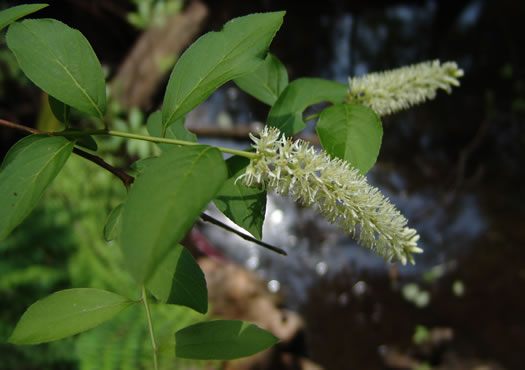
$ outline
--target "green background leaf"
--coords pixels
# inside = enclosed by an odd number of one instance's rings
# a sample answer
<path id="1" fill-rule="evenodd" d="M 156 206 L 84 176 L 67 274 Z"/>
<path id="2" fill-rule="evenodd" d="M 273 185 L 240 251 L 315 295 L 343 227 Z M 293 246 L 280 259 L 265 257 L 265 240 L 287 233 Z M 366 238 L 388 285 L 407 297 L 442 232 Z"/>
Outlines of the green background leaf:
<path id="1" fill-rule="evenodd" d="M 347 161 L 364 175 L 373 166 L 377 159 L 381 145 L 382 137 L 382 127 L 381 120 L 374 111 L 369 108 L 362 105 L 352 104 L 339 104 L 326 108 L 321 114 L 318 122 L 316 128 L 322 146 L 325 151 L 331 155 L 338 157 Z"/>
<path id="2" fill-rule="evenodd" d="M 70 110 L 70 106 L 67 105 L 51 96 L 52 95 L 48 95 L 48 102 L 53 114 L 60 122 L 64 123 L 67 128 L 68 126 Z"/>
<path id="3" fill-rule="evenodd" d="M 157 267 L 153 276 L 147 284 L 148 288 L 158 300 L 164 303 L 182 305 L 193 309 L 200 313 L 206 313 L 208 309 L 208 301 L 206 280 L 203 272 L 189 251 L 181 245 L 177 245 L 168 255 L 161 265 Z"/>
<path id="4" fill-rule="evenodd" d="M 106 108 L 106 95 L 104 78 L 101 66 L 90 44 L 80 32 L 56 20 L 50 19 L 28 19 L 23 21 L 12 24 L 7 33 L 7 43 L 9 48 L 15 55 L 22 70 L 33 83 L 57 99 L 81 111 L 102 119 Z"/>
<path id="5" fill-rule="evenodd" d="M 218 320 L 214 321 L 208 321 L 195 324 L 180 330 L 175 333 L 176 343 L 175 347 L 176 357 L 199 359 L 218 359 L 227 360 L 249 356 L 268 348 L 278 342 L 278 338 L 269 332 L 262 329 L 253 324 L 245 322 L 233 320 Z"/>
<path id="6" fill-rule="evenodd" d="M 92 136 L 88 135 L 82 135 L 84 136 L 74 138 L 70 138 L 70 140 L 76 140 L 75 143 L 77 146 L 82 147 L 89 150 L 96 151 L 98 150 L 98 146 L 95 140 Z"/>
<path id="7" fill-rule="evenodd" d="M 48 4 L 41 3 L 43 4 L 29 4 L 21 5 L 9 8 L 4 10 L 0 12 L 0 31 L 9 24 L 25 16 L 35 12 L 49 6 Z"/>
<path id="8" fill-rule="evenodd" d="M 184 126 L 185 117 L 182 117 L 168 127 L 166 129 L 164 137 L 166 138 L 182 140 L 192 142 L 197 142 L 197 136 L 186 129 Z M 149 116 L 147 120 L 147 129 L 150 135 L 157 137 L 162 137 L 162 116 L 160 111 L 156 111 Z M 178 146 L 171 144 L 166 144 L 158 143 L 157 145 L 163 150 L 169 150 Z"/>
<path id="9" fill-rule="evenodd" d="M 0 170 L 0 241 L 6 238 L 9 233 L 27 217 L 39 200 L 45 190 L 62 168 L 72 152 L 74 143 L 63 137 L 56 137 L 44 135 L 31 135 L 17 142 L 7 153 Z"/>
<path id="10" fill-rule="evenodd" d="M 214 202 L 218 209 L 232 221 L 249 232 L 258 239 L 262 239 L 262 229 L 264 221 L 266 208 L 266 191 L 253 187 L 247 187 L 242 184 L 242 181 L 234 182 L 244 172 L 246 167 L 249 163 L 249 159 L 238 156 L 234 156 L 225 161 L 228 168 L 228 179 L 223 185 Z"/>
<path id="11" fill-rule="evenodd" d="M 215 196 L 220 189 L 227 176 L 227 171 L 221 153 L 215 148 L 198 145 L 189 147 L 180 147 L 165 152 L 146 166 L 134 182 L 123 209 L 122 220 L 121 245 L 127 267 L 139 283 L 145 282 L 166 257 L 170 250 L 179 242 L 198 216 Z"/>
<path id="12" fill-rule="evenodd" d="M 103 233 L 105 241 L 109 241 L 117 239 L 120 233 L 121 227 L 121 218 L 123 205 L 122 203 L 112 209 L 105 224 Z"/>
<path id="13" fill-rule="evenodd" d="M 227 23 L 220 32 L 210 32 L 200 38 L 188 48 L 180 58 L 172 71 L 165 94 L 162 110 L 162 122 L 164 126 L 168 126 L 186 114 L 203 101 L 217 88 L 229 80 L 239 77 L 256 69 L 265 59 L 268 47 L 282 23 L 285 12 L 279 12 L 253 14 L 233 19 Z"/>
<path id="14" fill-rule="evenodd" d="M 133 176 L 137 176 L 148 166 L 155 161 L 158 157 L 156 156 L 151 156 L 153 157 L 149 157 L 141 158 L 134 162 L 130 165 L 130 169 L 132 170 L 130 174 Z"/>
<path id="15" fill-rule="evenodd" d="M 74 128 L 70 128 L 65 132 L 61 132 L 62 136 L 74 142 L 76 146 L 82 147 L 93 151 L 97 151 L 98 147 L 97 143 L 93 137 L 89 135 L 77 135 L 76 132 L 81 132 L 84 130 Z M 67 134 L 71 131 L 71 135 Z"/>
<path id="16" fill-rule="evenodd" d="M 65 290 L 57 292 L 32 304 L 22 316 L 8 341 L 15 344 L 35 344 L 57 340 L 79 333 L 94 327 L 111 318 L 135 302 L 109 291 L 89 288 L 78 288 Z"/>
<path id="17" fill-rule="evenodd" d="M 258 69 L 253 72 L 240 77 L 234 80 L 238 87 L 262 102 L 271 106 L 273 105 L 288 83 L 288 75 L 286 69 L 279 59 L 272 54 L 268 54 L 263 64 Z"/>
<path id="18" fill-rule="evenodd" d="M 310 105 L 325 101 L 331 102 L 335 104 L 343 102 L 348 88 L 346 84 L 326 80 L 317 78 L 301 78 L 290 82 L 274 104 L 269 113 L 266 124 L 270 126 L 276 127 L 287 136 L 291 136 L 299 132 L 305 128 L 305 124 L 302 117 L 304 110 Z"/>

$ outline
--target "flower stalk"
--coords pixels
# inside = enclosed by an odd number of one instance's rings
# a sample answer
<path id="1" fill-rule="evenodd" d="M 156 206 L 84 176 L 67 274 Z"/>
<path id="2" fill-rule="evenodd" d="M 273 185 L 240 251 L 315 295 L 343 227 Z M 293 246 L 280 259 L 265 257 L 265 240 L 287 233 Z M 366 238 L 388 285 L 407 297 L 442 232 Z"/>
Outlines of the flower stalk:
<path id="1" fill-rule="evenodd" d="M 421 253 L 422 249 L 416 247 L 419 236 L 415 229 L 408 228 L 406 219 L 377 188 L 370 186 L 365 178 L 347 162 L 338 158 L 331 158 L 325 151 L 316 151 L 314 147 L 302 140 L 291 141 L 283 136 L 278 129 L 265 127 L 260 133 L 259 139 L 250 134 L 256 152 L 245 172 L 237 180 L 242 180 L 246 186 L 257 186 L 270 189 L 281 195 L 290 194 L 293 199 L 309 207 L 316 206 L 320 212 L 329 222 L 338 224 L 344 231 L 355 236 L 360 244 L 375 251 L 379 255 L 391 260 L 398 260 L 405 265 L 408 260 L 414 265 L 413 253 Z"/>
<path id="2" fill-rule="evenodd" d="M 433 60 L 388 71 L 371 73 L 365 76 L 349 78 L 349 87 L 345 102 L 366 105 L 372 109 L 380 116 L 388 115 L 435 98 L 438 89 L 444 90 L 450 94 L 453 86 L 457 88 L 460 84 L 458 79 L 463 76 L 463 70 L 458 68 L 456 62 L 446 62 L 441 64 L 439 60 Z"/>

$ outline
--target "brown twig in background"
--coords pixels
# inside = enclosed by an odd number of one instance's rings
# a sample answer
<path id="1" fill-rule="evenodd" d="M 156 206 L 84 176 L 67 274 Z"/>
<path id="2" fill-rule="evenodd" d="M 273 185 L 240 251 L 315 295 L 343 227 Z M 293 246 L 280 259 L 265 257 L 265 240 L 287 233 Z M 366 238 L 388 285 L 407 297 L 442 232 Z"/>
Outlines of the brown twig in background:
<path id="1" fill-rule="evenodd" d="M 161 67 L 168 60 L 173 60 L 181 54 L 183 50 L 195 40 L 201 32 L 205 21 L 209 13 L 207 6 L 201 1 L 195 0 L 188 3 L 184 10 L 180 12 L 167 17 L 163 25 L 147 28 L 140 36 L 118 69 L 110 84 L 113 97 L 125 107 L 139 107 L 149 109 L 151 108 L 153 98 L 158 91 L 159 87 L 164 83 L 172 68 Z"/>
<path id="2" fill-rule="evenodd" d="M 455 191 L 460 188 L 463 184 L 465 180 L 466 175 L 465 175 L 467 163 L 473 152 L 474 152 L 479 148 L 487 134 L 490 123 L 490 119 L 485 119 L 481 124 L 469 143 L 460 151 L 458 160 L 455 171 L 456 173 L 456 178 L 453 187 L 452 191 Z"/>
<path id="3" fill-rule="evenodd" d="M 186 127 L 188 130 L 200 137 L 206 137 L 223 138 L 250 141 L 249 135 L 250 133 L 257 134 L 258 129 L 264 127 L 263 123 L 236 123 L 230 128 L 221 128 L 216 125 L 208 124 L 197 124 Z M 302 134 L 294 136 L 310 143 L 313 145 L 320 145 L 320 141 L 318 135 L 314 134 Z"/>
<path id="4" fill-rule="evenodd" d="M 29 127 L 22 125 L 17 124 L 12 122 L 1 119 L 0 120 L 0 124 L 3 126 L 16 129 L 18 130 L 27 132 L 32 134 L 45 133 L 41 131 L 40 130 Z"/>

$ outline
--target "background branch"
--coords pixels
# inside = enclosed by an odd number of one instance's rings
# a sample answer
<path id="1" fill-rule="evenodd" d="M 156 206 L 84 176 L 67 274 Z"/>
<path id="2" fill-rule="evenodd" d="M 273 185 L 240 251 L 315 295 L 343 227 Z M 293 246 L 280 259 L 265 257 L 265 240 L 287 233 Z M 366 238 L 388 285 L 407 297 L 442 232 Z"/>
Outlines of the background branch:
<path id="1" fill-rule="evenodd" d="M 170 60 L 174 63 L 176 59 L 189 44 L 194 41 L 202 30 L 203 25 L 208 15 L 208 7 L 200 0 L 195 0 L 188 3 L 184 10 L 167 18 L 165 23 L 160 27 L 150 27 L 143 32 L 118 69 L 116 75 L 111 82 L 111 89 L 114 93 L 117 100 L 125 107 L 139 107 L 147 109 L 151 108 L 153 98 L 159 87 L 165 80 L 173 66 L 162 66 Z"/>

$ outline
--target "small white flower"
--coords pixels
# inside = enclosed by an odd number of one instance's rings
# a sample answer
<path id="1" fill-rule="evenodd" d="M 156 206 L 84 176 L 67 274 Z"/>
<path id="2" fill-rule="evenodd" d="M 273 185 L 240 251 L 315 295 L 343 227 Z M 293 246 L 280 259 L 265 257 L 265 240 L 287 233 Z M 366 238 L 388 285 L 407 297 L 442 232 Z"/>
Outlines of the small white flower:
<path id="1" fill-rule="evenodd" d="M 404 265 L 408 261 L 415 263 L 411 253 L 422 253 L 421 249 L 416 246 L 419 236 L 415 230 L 407 227 L 407 220 L 377 189 L 369 185 L 364 177 L 347 162 L 338 158 L 331 159 L 325 151 L 317 151 L 307 143 L 301 140 L 293 141 L 282 136 L 278 129 L 265 127 L 260 133 L 260 139 L 250 134 L 257 156 L 251 160 L 244 174 L 236 180 L 243 179 L 243 183 L 248 186 L 267 187 L 282 195 L 290 194 L 293 199 L 309 207 L 316 206 L 324 217 L 329 221 L 337 224 L 345 231 L 354 235 L 361 244 L 376 251 L 378 255 L 391 259 L 399 259 Z"/>
<path id="2" fill-rule="evenodd" d="M 463 70 L 459 69 L 455 62 L 448 62 L 441 64 L 439 60 L 433 60 L 388 71 L 371 73 L 362 77 L 349 78 L 349 87 L 346 102 L 366 105 L 372 109 L 381 117 L 410 107 L 435 98 L 437 89 L 441 89 L 451 93 L 452 86 L 460 86 L 458 79 L 463 76 Z"/>

